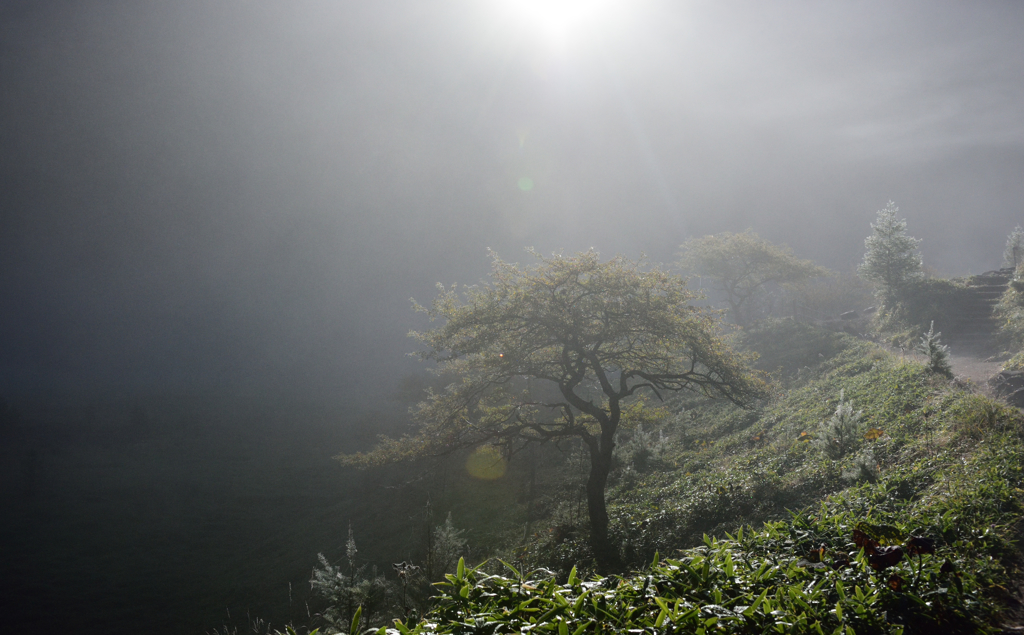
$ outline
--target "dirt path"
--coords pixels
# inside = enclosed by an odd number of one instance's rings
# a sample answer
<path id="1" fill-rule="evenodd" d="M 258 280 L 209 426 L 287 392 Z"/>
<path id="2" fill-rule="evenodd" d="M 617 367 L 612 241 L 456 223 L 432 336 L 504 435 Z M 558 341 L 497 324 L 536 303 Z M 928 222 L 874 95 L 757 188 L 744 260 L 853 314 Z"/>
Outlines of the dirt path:
<path id="1" fill-rule="evenodd" d="M 991 396 L 991 389 L 988 384 L 989 379 L 1002 370 L 1003 362 L 986 361 L 991 358 L 984 358 L 979 354 L 967 353 L 961 354 L 951 353 L 950 360 L 954 376 L 963 379 L 969 379 L 981 393 Z M 906 358 L 922 363 L 927 363 L 927 357 L 917 353 L 906 352 L 902 354 Z M 899 350 L 892 351 L 899 356 Z"/>
<path id="2" fill-rule="evenodd" d="M 958 355 L 954 353 L 949 356 L 954 375 L 970 379 L 982 393 L 990 394 L 990 388 L 987 380 L 1002 370 L 1003 362 L 987 361 L 979 356 L 968 354 Z"/>

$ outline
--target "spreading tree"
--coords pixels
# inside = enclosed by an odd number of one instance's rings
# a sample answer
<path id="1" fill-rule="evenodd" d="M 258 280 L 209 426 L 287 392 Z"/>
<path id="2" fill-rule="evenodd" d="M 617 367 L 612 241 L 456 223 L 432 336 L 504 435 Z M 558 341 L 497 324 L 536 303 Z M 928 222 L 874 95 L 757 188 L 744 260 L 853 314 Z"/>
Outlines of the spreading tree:
<path id="1" fill-rule="evenodd" d="M 725 294 L 731 316 L 735 323 L 745 327 L 752 321 L 751 310 L 752 299 L 769 284 L 787 285 L 798 284 L 815 277 L 827 275 L 829 271 L 808 261 L 796 258 L 788 247 L 775 245 L 749 230 L 738 234 L 727 232 L 691 240 L 681 245 L 681 256 L 680 265 L 684 271 L 712 280 L 716 287 Z"/>
<path id="2" fill-rule="evenodd" d="M 885 209 L 878 210 L 876 221 L 871 224 L 872 234 L 865 239 L 866 252 L 858 271 L 863 278 L 874 285 L 884 306 L 892 310 L 914 283 L 923 277 L 921 256 L 916 252 L 920 241 L 908 235 L 906 220 L 898 217 L 898 207 L 890 200 Z"/>
<path id="3" fill-rule="evenodd" d="M 455 379 L 444 391 L 429 392 L 416 411 L 418 432 L 400 439 L 383 438 L 369 453 L 341 457 L 344 462 L 365 466 L 491 444 L 513 451 L 525 445 L 578 437 L 589 451 L 590 469 L 586 487 L 590 526 L 590 543 L 600 571 L 613 572 L 619 565 L 617 549 L 609 542 L 605 494 L 618 427 L 644 409 L 643 396 L 663 397 L 668 392 L 688 390 L 747 406 L 765 393 L 765 382 L 749 368 L 746 359 L 722 343 L 713 314 L 692 304 L 696 295 L 688 289 L 686 279 L 619 257 L 604 262 L 592 251 L 566 257 L 545 258 L 531 251 L 538 263 L 526 269 L 494 257 L 490 282 L 461 290 L 439 286 L 440 292 L 429 307 L 416 306 L 440 326 L 412 335 L 426 346 L 419 356 L 437 362 L 437 371 Z"/>

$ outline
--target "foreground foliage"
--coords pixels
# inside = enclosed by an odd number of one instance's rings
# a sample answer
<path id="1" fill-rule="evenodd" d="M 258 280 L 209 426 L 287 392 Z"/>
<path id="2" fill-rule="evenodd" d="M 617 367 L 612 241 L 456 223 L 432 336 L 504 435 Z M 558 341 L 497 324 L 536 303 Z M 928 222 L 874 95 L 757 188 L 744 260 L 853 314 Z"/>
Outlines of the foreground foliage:
<path id="1" fill-rule="evenodd" d="M 1000 600 L 1006 596 L 999 583 L 1007 573 L 1000 560 L 1011 551 L 1008 525 L 1020 514 L 1020 487 L 1024 482 L 1024 448 L 1016 436 L 998 433 L 989 447 L 980 448 L 951 472 L 945 457 L 925 457 L 896 471 L 883 482 L 856 487 L 782 521 L 770 522 L 757 531 L 743 528 L 722 540 L 704 537 L 704 543 L 628 576 L 580 580 L 574 567 L 563 584 L 549 571 L 541 570 L 525 575 L 506 563 L 502 572 L 487 573 L 484 566 L 468 570 L 463 563 L 440 585 L 436 607 L 418 624 L 398 623 L 388 634 L 545 632 L 580 635 L 585 632 L 629 633 L 960 633 L 993 632 Z M 931 492 L 919 497 L 907 496 L 906 482 L 931 483 Z"/>

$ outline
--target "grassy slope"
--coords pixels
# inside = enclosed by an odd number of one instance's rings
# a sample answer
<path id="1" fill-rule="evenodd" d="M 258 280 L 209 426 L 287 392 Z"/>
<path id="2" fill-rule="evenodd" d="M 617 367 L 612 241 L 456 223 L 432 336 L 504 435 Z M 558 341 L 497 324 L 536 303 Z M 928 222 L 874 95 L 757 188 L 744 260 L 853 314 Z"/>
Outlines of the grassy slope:
<path id="1" fill-rule="evenodd" d="M 778 374 L 785 389 L 756 413 L 685 398 L 671 404 L 677 415 L 665 419 L 663 432 L 670 442 L 640 470 L 623 467 L 610 497 L 616 535 L 626 557 L 635 564 L 654 561 L 656 552 L 671 558 L 623 578 L 593 583 L 538 580 L 529 589 L 515 574 L 495 577 L 478 571 L 453 580 L 447 596 L 417 629 L 442 632 L 503 632 L 524 627 L 566 635 L 596 619 L 605 630 L 664 629 L 670 621 L 680 632 L 780 632 L 791 630 L 828 633 L 847 625 L 859 632 L 973 632 L 990 627 L 1011 600 L 1006 586 L 1019 555 L 1013 542 L 1022 510 L 1024 451 L 1021 414 L 934 375 L 918 364 L 905 362 L 865 342 L 783 321 L 744 336 L 745 344 L 762 352 L 762 365 Z M 841 390 L 864 414 L 865 427 L 885 432 L 834 462 L 809 440 L 834 410 Z M 890 541 L 901 542 L 913 533 L 936 540 L 936 553 L 904 560 L 886 571 L 874 570 L 852 542 L 857 524 L 892 526 Z M 560 532 L 542 532 L 518 559 L 543 563 L 565 574 L 573 563 L 586 560 L 585 539 Z M 725 538 L 745 526 L 742 539 Z"/>

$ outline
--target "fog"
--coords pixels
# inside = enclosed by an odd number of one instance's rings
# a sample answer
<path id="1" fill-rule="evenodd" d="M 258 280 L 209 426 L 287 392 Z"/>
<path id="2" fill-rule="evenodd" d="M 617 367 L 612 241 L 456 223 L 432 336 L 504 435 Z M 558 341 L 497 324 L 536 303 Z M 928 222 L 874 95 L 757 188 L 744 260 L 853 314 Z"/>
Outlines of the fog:
<path id="1" fill-rule="evenodd" d="M 671 265 L 688 237 L 749 229 L 835 271 L 855 268 L 875 213 L 893 199 L 921 244 L 925 265 L 940 276 L 964 275 L 997 268 L 1007 234 L 1022 221 L 1024 158 L 1024 4 L 1005 2 L 593 2 L 446 1 L 442 2 L 72 1 L 8 0 L 0 12 L 0 396 L 30 415 L 68 425 L 98 417 L 127 422 L 132 403 L 184 403 L 190 400 L 258 399 L 290 422 L 308 418 L 310 442 L 326 464 L 359 412 L 398 407 L 390 398 L 420 365 L 406 356 L 416 345 L 405 334 L 425 325 L 408 300 L 430 301 L 437 282 L 473 284 L 487 276 L 490 248 L 506 260 L 525 261 L 524 248 L 568 253 L 590 248 Z M 253 406 L 254 414 L 231 414 L 232 431 L 258 419 L 253 437 L 270 434 L 277 416 Z M 207 415 L 151 414 L 171 427 L 205 417 L 217 426 Z M 229 448 L 237 441 L 228 433 L 214 445 Z"/>
<path id="2" fill-rule="evenodd" d="M 0 9 L 2 276 L 0 384 L 6 392 L 221 390 L 375 396 L 388 391 L 409 367 L 407 331 L 419 325 L 407 299 L 429 300 L 436 282 L 474 283 L 487 273 L 487 247 L 514 261 L 528 245 L 543 251 L 595 249 L 670 262 L 686 237 L 749 228 L 831 268 L 847 270 L 859 260 L 870 219 L 891 198 L 901 207 L 929 265 L 948 276 L 994 268 L 1006 234 L 1019 220 L 1024 142 L 1021 28 L 1024 8 L 1012 3 L 656 3 L 604 3 L 585 16 L 556 22 L 511 3 L 7 2 Z"/>

